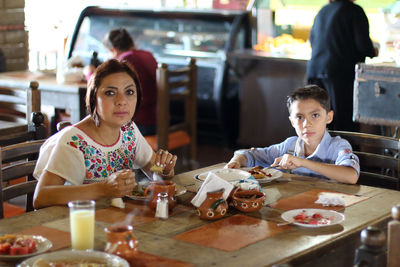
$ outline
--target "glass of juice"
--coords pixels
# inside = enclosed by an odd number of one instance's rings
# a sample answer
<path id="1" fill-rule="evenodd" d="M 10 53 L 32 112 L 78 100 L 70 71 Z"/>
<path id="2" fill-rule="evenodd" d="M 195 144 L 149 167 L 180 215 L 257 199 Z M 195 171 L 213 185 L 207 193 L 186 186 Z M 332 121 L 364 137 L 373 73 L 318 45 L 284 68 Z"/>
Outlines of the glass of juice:
<path id="1" fill-rule="evenodd" d="M 94 242 L 95 210 L 95 201 L 91 200 L 79 200 L 67 202 L 70 210 L 70 226 L 72 249 L 75 250 L 94 250 Z"/>

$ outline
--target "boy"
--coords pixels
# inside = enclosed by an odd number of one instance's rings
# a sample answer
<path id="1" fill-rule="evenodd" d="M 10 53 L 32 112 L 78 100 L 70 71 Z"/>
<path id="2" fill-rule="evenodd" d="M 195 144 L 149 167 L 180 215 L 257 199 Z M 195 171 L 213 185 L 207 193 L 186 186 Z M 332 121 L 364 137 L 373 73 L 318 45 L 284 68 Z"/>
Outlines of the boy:
<path id="1" fill-rule="evenodd" d="M 357 156 L 352 153 L 351 145 L 345 140 L 339 137 L 332 138 L 326 130 L 326 125 L 333 121 L 333 112 L 331 109 L 329 96 L 325 90 L 315 85 L 309 85 L 305 87 L 297 89 L 288 96 L 287 105 L 290 114 L 289 119 L 298 136 L 289 137 L 284 142 L 267 147 L 248 150 L 240 153 L 236 153 L 226 166 L 229 168 L 239 168 L 242 166 L 267 166 L 278 167 L 284 169 L 291 169 L 293 173 L 301 175 L 315 176 L 332 179 L 340 182 L 354 184 L 357 182 L 359 174 L 359 161 Z"/>

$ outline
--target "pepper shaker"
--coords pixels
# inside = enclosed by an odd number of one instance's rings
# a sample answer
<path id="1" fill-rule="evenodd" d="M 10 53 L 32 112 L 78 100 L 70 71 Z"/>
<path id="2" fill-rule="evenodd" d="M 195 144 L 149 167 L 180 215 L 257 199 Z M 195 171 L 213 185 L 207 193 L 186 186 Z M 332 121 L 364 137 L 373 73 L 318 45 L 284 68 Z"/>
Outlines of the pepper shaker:
<path id="1" fill-rule="evenodd" d="M 168 217 L 168 193 L 158 193 L 157 197 L 157 201 L 155 217 L 162 219 L 167 219 Z"/>

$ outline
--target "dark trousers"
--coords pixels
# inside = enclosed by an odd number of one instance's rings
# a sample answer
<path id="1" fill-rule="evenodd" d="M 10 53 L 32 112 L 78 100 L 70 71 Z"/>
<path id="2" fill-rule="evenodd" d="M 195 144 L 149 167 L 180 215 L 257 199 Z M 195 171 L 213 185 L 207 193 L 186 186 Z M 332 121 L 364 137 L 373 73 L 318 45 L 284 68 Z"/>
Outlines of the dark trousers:
<path id="1" fill-rule="evenodd" d="M 332 109 L 334 112 L 334 118 L 332 124 L 328 128 L 336 130 L 359 132 L 360 128 L 358 123 L 353 122 L 353 97 L 354 77 L 341 77 L 336 79 L 324 78 L 323 79 L 317 78 L 312 78 L 308 79 L 308 83 L 318 85 L 318 86 L 327 90 L 331 100 Z"/>

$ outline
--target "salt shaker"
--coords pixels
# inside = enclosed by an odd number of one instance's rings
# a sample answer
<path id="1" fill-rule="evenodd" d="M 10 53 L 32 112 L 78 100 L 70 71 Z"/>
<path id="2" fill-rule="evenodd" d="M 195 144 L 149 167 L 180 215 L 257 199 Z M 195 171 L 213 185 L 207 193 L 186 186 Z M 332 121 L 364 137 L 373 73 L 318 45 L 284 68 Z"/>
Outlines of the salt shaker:
<path id="1" fill-rule="evenodd" d="M 155 217 L 162 219 L 167 219 L 168 217 L 168 193 L 158 193 L 157 197 L 157 201 Z"/>

